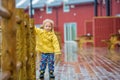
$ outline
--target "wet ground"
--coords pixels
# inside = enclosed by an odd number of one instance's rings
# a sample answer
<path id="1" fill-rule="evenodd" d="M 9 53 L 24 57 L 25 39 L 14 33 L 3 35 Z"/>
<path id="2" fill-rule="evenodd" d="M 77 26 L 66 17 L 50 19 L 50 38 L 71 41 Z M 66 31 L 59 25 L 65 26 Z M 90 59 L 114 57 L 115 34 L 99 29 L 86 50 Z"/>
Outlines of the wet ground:
<path id="1" fill-rule="evenodd" d="M 106 48 L 94 48 L 96 49 L 91 48 L 87 48 L 87 49 L 80 50 L 76 53 L 71 54 L 67 53 L 67 55 L 63 56 L 62 57 L 62 62 L 56 65 L 55 68 L 55 80 L 120 80 L 120 52 L 118 51 L 110 51 Z M 38 80 L 39 74 L 39 60 L 37 63 L 37 72 L 36 70 L 37 76 L 37 80 Z M 45 78 L 44 80 L 48 80 L 49 76 L 47 71 L 46 69 Z M 76 56 L 77 54 L 77 58 Z"/>
<path id="2" fill-rule="evenodd" d="M 120 50 L 114 51 L 110 51 L 106 48 L 85 48 L 87 49 L 80 50 L 76 53 L 69 54 L 69 53 L 62 55 L 61 59 L 63 60 L 58 64 L 55 67 L 55 80 L 120 80 Z M 37 57 L 37 67 L 36 65 L 37 71 L 36 70 L 37 75 L 36 76 L 37 80 L 40 80 L 38 79 L 39 77 L 39 57 Z M 45 79 L 43 80 L 49 80 L 49 75 L 47 70 L 46 68 Z"/>

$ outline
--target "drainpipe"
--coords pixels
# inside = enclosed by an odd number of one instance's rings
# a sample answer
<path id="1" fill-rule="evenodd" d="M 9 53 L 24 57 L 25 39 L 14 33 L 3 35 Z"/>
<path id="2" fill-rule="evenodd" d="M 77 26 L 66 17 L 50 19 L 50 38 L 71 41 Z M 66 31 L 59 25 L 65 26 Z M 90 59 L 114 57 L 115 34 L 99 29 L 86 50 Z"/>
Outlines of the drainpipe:
<path id="1" fill-rule="evenodd" d="M 98 16 L 98 12 L 97 14 L 98 11 L 97 6 L 97 0 L 94 0 L 94 16 Z"/>
<path id="2" fill-rule="evenodd" d="M 29 7 L 30 13 L 30 18 L 34 17 L 33 16 L 32 11 L 32 0 L 30 0 L 30 9 Z"/>
<path id="3" fill-rule="evenodd" d="M 105 0 L 106 2 L 106 16 L 110 16 L 110 0 Z"/>

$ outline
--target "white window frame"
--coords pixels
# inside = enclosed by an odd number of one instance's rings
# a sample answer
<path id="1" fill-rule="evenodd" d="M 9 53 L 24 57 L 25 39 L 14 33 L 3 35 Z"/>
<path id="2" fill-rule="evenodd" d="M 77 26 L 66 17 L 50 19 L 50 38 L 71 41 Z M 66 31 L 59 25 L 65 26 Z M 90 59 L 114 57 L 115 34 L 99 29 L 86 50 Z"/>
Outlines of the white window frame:
<path id="1" fill-rule="evenodd" d="M 48 7 L 47 5 L 46 9 L 46 13 L 49 14 L 53 13 L 52 12 L 52 7 Z"/>
<path id="2" fill-rule="evenodd" d="M 77 23 L 73 22 L 69 23 L 64 23 L 64 40 L 67 41 L 68 41 L 66 37 L 66 35 L 67 32 L 68 33 L 68 31 L 66 32 L 66 25 L 68 25 L 70 27 L 69 30 L 69 31 L 70 34 L 69 33 L 67 36 L 69 37 L 69 40 L 73 40 L 72 39 L 71 35 L 70 35 L 71 33 L 72 34 L 72 26 L 74 23 L 75 27 L 75 37 L 77 37 Z"/>
<path id="3" fill-rule="evenodd" d="M 66 12 L 70 12 L 70 6 L 69 5 L 64 3 L 63 7 L 63 11 Z"/>

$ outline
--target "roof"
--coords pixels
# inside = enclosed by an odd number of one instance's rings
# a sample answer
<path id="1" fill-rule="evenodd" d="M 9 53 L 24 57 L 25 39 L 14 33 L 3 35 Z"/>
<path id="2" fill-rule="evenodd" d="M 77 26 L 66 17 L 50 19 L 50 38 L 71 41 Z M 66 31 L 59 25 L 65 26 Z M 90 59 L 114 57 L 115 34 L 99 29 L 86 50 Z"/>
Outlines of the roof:
<path id="1" fill-rule="evenodd" d="M 52 7 L 53 6 L 59 6 L 63 4 L 61 3 L 70 4 L 80 4 L 85 3 L 94 2 L 94 0 L 32 0 L 32 7 L 35 8 L 40 8 L 46 6 Z M 25 8 L 29 7 L 30 3 L 30 0 L 16 0 L 16 8 Z"/>

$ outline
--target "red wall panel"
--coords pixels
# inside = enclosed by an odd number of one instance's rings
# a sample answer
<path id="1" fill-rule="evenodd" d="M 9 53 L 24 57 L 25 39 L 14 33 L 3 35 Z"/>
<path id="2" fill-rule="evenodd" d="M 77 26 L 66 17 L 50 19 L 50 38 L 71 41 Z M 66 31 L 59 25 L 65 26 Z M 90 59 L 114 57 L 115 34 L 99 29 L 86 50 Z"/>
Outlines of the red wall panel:
<path id="1" fill-rule="evenodd" d="M 35 24 L 42 24 L 43 20 L 47 18 L 53 19 L 55 23 L 55 30 L 59 31 L 60 32 L 62 36 L 61 35 L 62 41 L 63 43 L 64 41 L 64 23 L 66 23 L 75 22 L 77 25 L 77 36 L 83 35 L 85 32 L 85 21 L 87 20 L 91 20 L 94 14 L 94 9 L 93 4 L 85 4 L 83 5 L 75 5 L 75 8 L 70 8 L 70 12 L 63 12 L 63 8 L 62 6 L 55 8 L 53 6 L 53 10 L 52 14 L 46 14 L 46 10 L 44 8 L 44 11 L 40 11 L 40 9 L 35 9 L 35 13 L 34 17 L 35 21 Z M 90 13 L 89 14 L 89 15 L 86 14 Z"/>
<path id="2" fill-rule="evenodd" d="M 98 4 L 98 16 L 106 16 L 106 9 L 105 4 L 100 4 L 102 3 Z"/>
<path id="3" fill-rule="evenodd" d="M 102 39 L 107 38 L 109 37 L 105 37 L 103 36 L 108 36 L 112 33 L 117 32 L 117 30 L 118 30 L 120 26 L 119 27 L 120 23 L 120 19 L 117 18 L 111 19 L 110 20 L 106 18 L 102 18 L 98 19 L 99 18 L 92 19 L 94 16 L 94 4 L 92 3 L 90 4 L 81 4 L 75 5 L 75 8 L 70 8 L 70 12 L 63 12 L 63 7 L 61 6 L 54 8 L 56 7 L 53 7 L 53 11 L 52 14 L 46 14 L 46 10 L 44 7 L 44 11 L 40 11 L 40 9 L 35 9 L 34 20 L 35 18 L 35 24 L 42 24 L 43 20 L 47 18 L 53 19 L 55 23 L 55 30 L 60 32 L 61 34 L 62 42 L 64 42 L 64 23 L 76 22 L 77 24 L 77 36 L 80 36 L 86 34 L 88 32 L 92 33 L 91 30 L 92 32 L 90 25 L 91 27 L 91 23 L 86 23 L 86 20 L 94 20 L 94 24 L 93 33 L 97 38 L 98 36 L 100 40 L 100 38 Z M 111 0 L 111 15 L 113 16 L 117 14 L 120 14 L 120 9 L 119 11 L 120 6 L 120 2 L 118 3 L 117 4 L 116 0 Z M 106 14 L 106 9 L 105 4 L 98 4 L 98 16 L 105 16 Z M 99 47 L 98 43 L 101 44 L 100 47 L 101 46 L 105 46 L 103 45 L 102 44 L 103 43 L 99 43 L 100 42 L 96 43 L 96 47 L 98 45 Z M 112 27 L 114 22 L 114 26 L 115 26 L 117 27 Z"/>
<path id="4" fill-rule="evenodd" d="M 108 40 L 110 38 L 111 34 L 115 34 L 117 30 L 117 26 L 120 26 L 119 22 L 118 24 L 120 18 L 112 17 L 103 17 L 99 18 L 94 18 L 94 24 L 93 22 L 94 25 L 93 30 L 94 28 L 93 34 L 95 43 L 95 47 L 105 47 L 106 46 L 105 43 L 102 42 L 102 40 Z"/>
<path id="5" fill-rule="evenodd" d="M 120 29 L 120 18 L 116 18 L 114 19 L 115 27 L 115 32 L 113 33 L 117 34 L 119 29 Z"/>
<path id="6" fill-rule="evenodd" d="M 111 0 L 111 12 L 113 16 L 118 15 L 116 14 L 120 14 L 120 1 L 118 0 Z"/>
<path id="7" fill-rule="evenodd" d="M 85 34 L 90 33 L 92 36 L 93 34 L 93 24 L 92 19 L 91 21 L 87 21 L 86 23 L 85 30 Z"/>
<path id="8" fill-rule="evenodd" d="M 110 0 L 110 12 L 111 16 L 116 16 L 114 15 L 120 14 L 120 9 L 119 11 L 120 7 L 120 1 L 118 0 Z M 102 2 L 100 3 L 98 3 L 98 16 L 106 16 L 106 5 Z"/>

